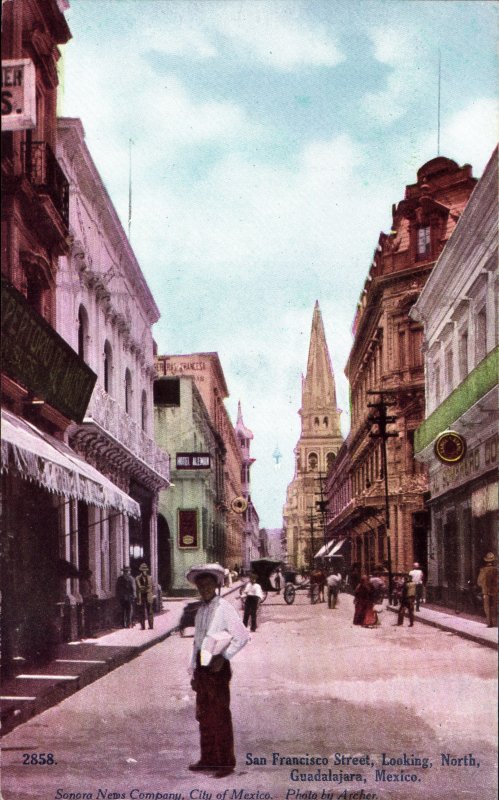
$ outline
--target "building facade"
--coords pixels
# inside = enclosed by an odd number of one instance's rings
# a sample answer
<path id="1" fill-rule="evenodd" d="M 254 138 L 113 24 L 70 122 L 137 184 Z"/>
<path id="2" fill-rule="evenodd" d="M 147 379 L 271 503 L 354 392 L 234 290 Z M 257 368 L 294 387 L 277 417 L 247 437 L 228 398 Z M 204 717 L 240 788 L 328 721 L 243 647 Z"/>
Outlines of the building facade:
<path id="1" fill-rule="evenodd" d="M 106 514 L 138 515 L 138 505 L 122 490 L 84 460 L 68 444 L 68 429 L 83 420 L 97 377 L 95 373 L 55 330 L 59 299 L 57 291 L 58 259 L 70 251 L 69 180 L 56 159 L 57 138 L 56 111 L 58 46 L 71 38 L 63 13 L 63 3 L 52 0 L 19 2 L 2 5 L 2 55 L 3 87 L 24 88 L 27 94 L 15 102 L 32 109 L 31 119 L 9 120 L 2 113 L 2 390 L 2 436 L 1 459 L 2 485 L 2 675 L 22 670 L 25 663 L 43 663 L 51 658 L 54 645 L 72 637 L 69 597 L 80 573 L 67 528 L 68 508 L 77 503 Z"/>
<path id="2" fill-rule="evenodd" d="M 70 182 L 69 220 L 72 246 L 69 254 L 61 257 L 57 279 L 57 330 L 98 377 L 84 418 L 68 427 L 69 442 L 82 458 L 97 469 L 135 501 L 140 511 L 137 518 L 90 508 L 82 503 L 70 503 L 66 511 L 66 525 L 71 548 L 79 570 L 91 571 L 90 587 L 94 600 L 94 627 L 113 625 L 116 610 L 115 582 L 124 565 L 130 565 L 134 576 L 143 560 L 149 565 L 154 583 L 158 584 L 157 561 L 157 507 L 159 490 L 169 485 L 169 456 L 154 443 L 153 384 L 155 373 L 152 326 L 159 319 L 159 312 L 111 201 L 86 145 L 81 120 L 61 118 L 59 122 L 58 157 Z M 77 607 L 82 601 L 80 587 L 73 585 L 68 601 Z"/>
<path id="3" fill-rule="evenodd" d="M 287 495 L 283 516 L 287 540 L 287 553 L 290 564 L 299 568 L 312 566 L 315 554 L 325 542 L 325 477 L 343 441 L 340 428 L 340 413 L 337 407 L 334 378 L 319 305 L 316 301 L 313 316 L 306 375 L 302 385 L 302 404 L 299 412 L 301 419 L 301 434 L 295 449 L 295 475 L 287 489 Z"/>
<path id="4" fill-rule="evenodd" d="M 229 394 L 218 354 L 213 352 L 184 355 L 158 355 L 156 361 L 157 377 L 179 377 L 183 375 L 191 376 L 204 402 L 214 429 L 223 444 L 224 454 L 217 466 L 221 471 L 218 481 L 223 494 L 217 504 L 217 551 L 224 566 L 232 569 L 242 561 L 243 533 L 244 523 L 237 504 L 233 505 L 236 500 L 242 497 L 242 489 L 241 478 L 243 459 L 235 431 L 224 403 Z"/>
<path id="5" fill-rule="evenodd" d="M 192 376 L 181 375 L 177 377 L 162 377 L 155 380 L 155 433 L 158 446 L 170 454 L 172 461 L 171 477 L 172 485 L 167 491 L 160 492 L 158 511 L 158 543 L 159 577 L 162 589 L 172 595 L 190 593 L 193 586 L 185 579 L 185 573 L 192 565 L 205 562 L 221 562 L 224 557 L 223 519 L 219 510 L 224 500 L 223 463 L 226 451 L 223 442 L 214 427 L 200 393 Z"/>
<path id="6" fill-rule="evenodd" d="M 389 561 L 393 572 L 404 572 L 416 558 L 426 568 L 427 539 L 429 522 L 423 499 L 428 489 L 425 467 L 414 459 L 414 443 L 415 431 L 423 418 L 425 392 L 421 324 L 409 317 L 409 310 L 415 302 L 464 209 L 476 182 L 468 165 L 460 167 L 450 159 L 438 157 L 423 165 L 417 173 L 417 182 L 406 187 L 405 198 L 392 208 L 392 227 L 389 235 L 381 232 L 358 306 L 354 326 L 354 341 L 346 368 L 351 394 L 351 423 L 344 469 L 334 475 L 345 502 L 336 512 L 331 512 L 330 533 L 348 532 L 351 543 L 350 561 L 368 572 Z M 387 438 L 387 474 L 383 469 L 382 439 L 371 435 L 372 421 L 369 417 L 377 412 L 369 404 L 381 402 L 380 390 L 388 404 L 388 415 L 397 419 L 388 426 L 388 432 L 397 435 Z M 332 481 L 329 488 L 330 498 L 334 497 L 337 488 Z"/>
<path id="7" fill-rule="evenodd" d="M 498 405 L 497 224 L 498 165 L 496 148 L 459 221 L 411 313 L 411 318 L 423 323 L 425 336 L 426 418 L 416 431 L 416 458 L 427 466 L 429 473 L 431 531 L 428 543 L 428 572 L 427 593 L 430 600 L 461 609 L 477 610 L 472 590 L 484 555 L 491 551 L 497 555 L 498 494 Z M 450 429 L 463 436 L 466 452 L 462 461 L 440 462 L 435 451 L 436 437 Z"/>
<path id="8" fill-rule="evenodd" d="M 241 403 L 238 402 L 238 412 L 235 430 L 242 457 L 241 480 L 241 492 L 247 506 L 242 514 L 243 522 L 242 566 L 245 570 L 249 569 L 251 560 L 258 558 L 260 551 L 259 517 L 251 497 L 251 467 L 255 460 L 250 453 L 253 434 L 245 425 L 242 416 Z"/>

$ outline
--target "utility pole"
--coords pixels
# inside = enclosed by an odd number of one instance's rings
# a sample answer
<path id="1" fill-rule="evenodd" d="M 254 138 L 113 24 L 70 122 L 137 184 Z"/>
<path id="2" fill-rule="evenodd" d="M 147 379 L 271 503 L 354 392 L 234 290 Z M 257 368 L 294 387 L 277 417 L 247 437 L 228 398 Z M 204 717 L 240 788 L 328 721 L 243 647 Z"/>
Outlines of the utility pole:
<path id="1" fill-rule="evenodd" d="M 377 430 L 371 431 L 369 435 L 373 438 L 381 438 L 382 465 L 384 480 L 385 504 L 385 522 L 387 538 L 387 549 L 389 580 L 389 597 L 392 598 L 393 588 L 393 581 L 391 547 L 390 522 L 389 494 L 388 477 L 387 450 L 386 443 L 388 438 L 393 437 L 398 437 L 398 432 L 387 431 L 387 425 L 396 421 L 397 417 L 393 416 L 387 415 L 387 407 L 395 405 L 396 401 L 393 398 L 393 392 L 385 391 L 368 390 L 366 394 L 375 395 L 379 398 L 376 402 L 368 403 L 368 407 L 376 410 L 368 416 L 368 421 L 373 425 L 377 426 Z"/>
<path id="2" fill-rule="evenodd" d="M 320 501 L 316 501 L 315 504 L 316 509 L 321 515 L 322 519 L 323 539 L 323 543 L 325 547 L 327 543 L 326 520 L 327 501 L 324 497 L 323 486 L 326 475 L 320 471 L 318 478 L 320 485 Z"/>
<path id="3" fill-rule="evenodd" d="M 313 569 L 314 565 L 314 552 L 315 548 L 314 541 L 314 523 L 315 517 L 314 519 L 313 513 L 314 509 L 311 507 L 309 507 L 310 515 L 310 530 L 311 540 L 310 563 L 310 569 Z"/>

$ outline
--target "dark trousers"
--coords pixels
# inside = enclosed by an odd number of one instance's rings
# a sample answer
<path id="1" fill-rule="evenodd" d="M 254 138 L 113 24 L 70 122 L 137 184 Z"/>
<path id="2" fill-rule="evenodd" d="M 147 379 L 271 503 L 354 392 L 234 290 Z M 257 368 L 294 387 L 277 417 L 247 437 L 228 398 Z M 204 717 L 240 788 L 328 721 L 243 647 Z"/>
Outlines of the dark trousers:
<path id="1" fill-rule="evenodd" d="M 420 611 L 420 604 L 422 600 L 423 596 L 423 584 L 421 583 L 415 585 L 416 593 L 415 603 L 416 605 L 416 611 Z"/>
<path id="2" fill-rule="evenodd" d="M 338 586 L 328 587 L 328 607 L 334 609 L 336 606 L 339 590 Z"/>
<path id="3" fill-rule="evenodd" d="M 139 613 L 139 617 L 142 629 L 145 629 L 145 625 L 146 613 L 147 611 L 147 618 L 150 630 L 153 628 L 153 607 L 152 602 L 148 602 L 146 597 L 141 598 L 141 602 L 137 604 L 137 608 Z"/>
<path id="4" fill-rule="evenodd" d="M 231 668 L 228 660 L 224 660 L 224 664 L 220 672 L 210 672 L 210 667 L 201 667 L 198 662 L 194 674 L 194 678 L 196 685 L 196 718 L 199 724 L 200 734 L 201 763 L 208 767 L 216 768 L 227 767 L 233 768 L 236 762 L 235 758 L 232 720 L 230 708 L 230 692 Z"/>
<path id="5" fill-rule="evenodd" d="M 120 603 L 122 614 L 122 627 L 126 628 L 130 627 L 132 623 L 133 601 L 132 599 L 128 600 L 124 599 L 120 599 Z"/>
<path id="6" fill-rule="evenodd" d="M 398 612 L 398 625 L 403 625 L 404 614 L 405 608 L 407 608 L 409 617 L 409 622 L 412 626 L 414 622 L 414 599 L 410 598 L 401 602 Z"/>
<path id="7" fill-rule="evenodd" d="M 243 619 L 243 623 L 247 628 L 249 620 L 251 620 L 251 631 L 255 631 L 257 627 L 256 621 L 259 598 L 255 596 L 249 596 L 245 598 L 245 603 Z"/>

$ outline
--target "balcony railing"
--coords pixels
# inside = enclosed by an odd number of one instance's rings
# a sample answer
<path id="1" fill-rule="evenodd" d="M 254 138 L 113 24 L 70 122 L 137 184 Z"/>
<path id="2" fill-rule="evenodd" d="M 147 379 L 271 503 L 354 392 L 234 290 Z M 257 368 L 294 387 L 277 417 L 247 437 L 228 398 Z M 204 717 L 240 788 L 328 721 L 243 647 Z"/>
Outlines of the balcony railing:
<path id="1" fill-rule="evenodd" d="M 122 406 L 97 384 L 94 389 L 87 411 L 85 421 L 90 418 L 94 421 L 124 447 L 128 449 L 131 453 L 164 478 L 170 480 L 170 460 L 168 454 L 159 448 L 156 444 L 125 411 Z"/>
<path id="2" fill-rule="evenodd" d="M 31 183 L 41 193 L 47 194 L 51 199 L 53 204 L 66 226 L 69 222 L 69 183 L 52 150 L 47 142 L 35 142 L 27 140 L 22 147 L 23 172 Z"/>

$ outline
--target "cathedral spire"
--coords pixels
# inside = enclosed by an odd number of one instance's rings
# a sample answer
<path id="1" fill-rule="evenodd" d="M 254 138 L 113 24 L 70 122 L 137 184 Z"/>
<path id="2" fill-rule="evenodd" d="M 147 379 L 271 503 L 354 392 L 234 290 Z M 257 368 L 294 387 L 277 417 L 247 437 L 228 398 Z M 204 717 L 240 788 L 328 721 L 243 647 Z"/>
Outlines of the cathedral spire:
<path id="1" fill-rule="evenodd" d="M 337 416 L 336 392 L 332 366 L 326 341 L 322 317 L 318 302 L 316 300 L 313 315 L 306 376 L 302 386 L 302 404 L 301 415 L 312 414 L 325 411 Z"/>

